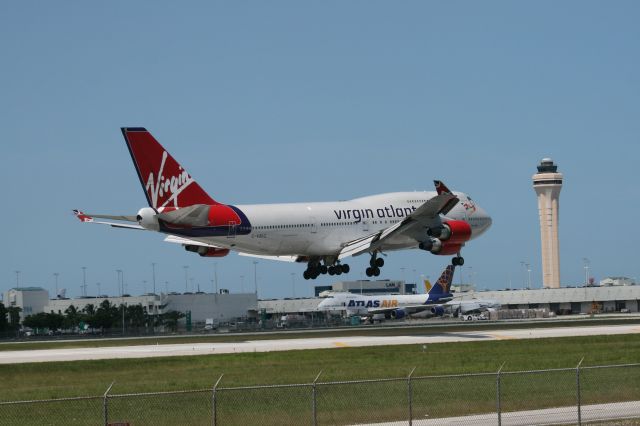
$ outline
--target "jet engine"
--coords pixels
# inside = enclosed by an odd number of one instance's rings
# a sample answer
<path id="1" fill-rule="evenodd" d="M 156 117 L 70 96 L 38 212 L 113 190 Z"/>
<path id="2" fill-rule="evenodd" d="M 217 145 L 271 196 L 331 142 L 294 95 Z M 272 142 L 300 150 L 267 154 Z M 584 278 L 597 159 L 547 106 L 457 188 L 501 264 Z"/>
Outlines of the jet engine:
<path id="1" fill-rule="evenodd" d="M 431 239 L 419 244 L 419 248 L 430 252 L 434 254 L 443 255 L 449 255 L 458 253 L 464 243 L 470 239 L 471 235 L 471 227 L 467 222 L 459 220 L 443 222 L 442 226 L 431 228 L 427 232 Z"/>
<path id="2" fill-rule="evenodd" d="M 441 306 L 435 306 L 431 308 L 431 313 L 436 316 L 443 316 L 444 314 L 444 308 Z"/>
<path id="3" fill-rule="evenodd" d="M 400 319 L 405 317 L 406 316 L 406 312 L 404 310 L 400 309 L 397 309 L 390 312 L 391 318 L 396 319 Z"/>
<path id="4" fill-rule="evenodd" d="M 192 252 L 198 253 L 201 257 L 222 257 L 227 256 L 230 250 L 228 249 L 219 248 L 202 246 L 194 245 L 185 245 L 185 250 Z"/>
<path id="5" fill-rule="evenodd" d="M 144 207 L 139 210 L 136 216 L 138 223 L 145 229 L 149 230 L 158 231 L 159 229 L 159 225 L 158 220 L 156 216 L 156 212 L 152 208 L 148 207 Z"/>

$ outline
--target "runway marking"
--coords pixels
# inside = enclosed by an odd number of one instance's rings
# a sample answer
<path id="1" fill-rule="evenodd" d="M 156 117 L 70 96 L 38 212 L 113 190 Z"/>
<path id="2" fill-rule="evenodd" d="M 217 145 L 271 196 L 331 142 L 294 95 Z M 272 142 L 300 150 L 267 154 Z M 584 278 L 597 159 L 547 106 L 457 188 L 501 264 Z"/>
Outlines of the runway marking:
<path id="1" fill-rule="evenodd" d="M 489 333 L 487 334 L 493 337 L 497 340 L 513 340 L 517 339 L 517 338 L 513 336 L 509 336 Z"/>
<path id="2" fill-rule="evenodd" d="M 335 346 L 340 348 L 347 347 L 351 347 L 351 346 L 343 342 L 334 342 L 334 344 Z"/>

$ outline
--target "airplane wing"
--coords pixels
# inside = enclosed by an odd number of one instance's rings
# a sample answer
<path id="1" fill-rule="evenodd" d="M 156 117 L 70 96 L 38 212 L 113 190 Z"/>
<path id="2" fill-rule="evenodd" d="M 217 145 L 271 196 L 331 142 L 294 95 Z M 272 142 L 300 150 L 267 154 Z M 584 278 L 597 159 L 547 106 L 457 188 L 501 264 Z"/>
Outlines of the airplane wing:
<path id="1" fill-rule="evenodd" d="M 103 219 L 118 220 L 126 221 L 131 222 L 137 222 L 136 217 L 134 216 L 105 215 L 89 215 L 82 212 L 78 210 L 73 210 L 75 216 L 82 222 L 87 223 L 91 223 L 107 225 L 116 228 L 132 229 L 141 230 L 145 230 L 142 226 L 138 225 L 133 225 L 118 223 L 102 221 L 96 221 L 95 218 Z"/>
<path id="2" fill-rule="evenodd" d="M 418 305 L 413 305 L 398 307 L 383 308 L 379 308 L 369 309 L 368 312 L 370 315 L 388 313 L 400 309 L 406 312 L 407 315 L 411 315 L 431 308 L 434 304 L 416 304 Z"/>
<path id="3" fill-rule="evenodd" d="M 209 248 L 226 249 L 230 249 L 230 247 L 224 247 L 221 245 L 215 245 L 199 241 L 181 237 L 173 235 L 168 235 L 164 241 L 167 242 L 185 245 L 191 245 L 205 247 Z M 257 258 L 269 260 L 273 260 L 289 262 L 295 262 L 300 261 L 300 256 L 277 256 L 261 255 L 242 252 L 238 252 L 239 255 L 244 256 Z"/>
<path id="4" fill-rule="evenodd" d="M 272 255 L 274 256 L 266 255 L 260 255 L 243 252 L 238 252 L 239 255 L 242 256 L 257 258 L 261 259 L 270 260 L 289 262 L 300 262 L 301 256 L 282 256 Z"/>
<path id="5" fill-rule="evenodd" d="M 428 200 L 403 220 L 385 229 L 365 237 L 346 243 L 338 255 L 338 259 L 342 259 L 349 256 L 356 256 L 360 254 L 377 250 L 384 250 L 387 246 L 393 247 L 393 239 L 399 237 L 406 239 L 413 239 L 417 242 L 424 238 L 425 232 L 425 228 L 433 227 L 439 225 L 440 220 L 439 215 L 442 214 L 446 215 L 455 205 L 458 201 L 458 198 L 450 192 L 443 192 Z"/>

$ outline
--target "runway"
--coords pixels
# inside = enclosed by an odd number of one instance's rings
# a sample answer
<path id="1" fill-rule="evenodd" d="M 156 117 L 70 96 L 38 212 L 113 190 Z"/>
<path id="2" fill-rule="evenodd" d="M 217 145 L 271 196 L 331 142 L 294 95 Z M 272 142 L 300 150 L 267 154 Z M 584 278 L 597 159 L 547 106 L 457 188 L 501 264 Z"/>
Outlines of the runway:
<path id="1" fill-rule="evenodd" d="M 577 406 L 509 412 L 503 412 L 499 423 L 506 426 L 545 425 L 578 424 Z M 629 401 L 627 402 L 586 405 L 581 407 L 581 421 L 586 423 L 593 422 L 602 422 L 626 419 L 637 419 L 640 415 L 640 401 Z M 412 424 L 423 426 L 449 426 L 478 425 L 498 425 L 498 413 L 485 414 L 444 418 L 424 419 L 413 419 Z M 395 426 L 409 423 L 405 422 L 395 422 L 379 423 L 369 426 Z"/>
<path id="2" fill-rule="evenodd" d="M 418 344 L 424 345 L 453 342 L 488 341 L 497 340 L 551 338 L 560 337 L 623 334 L 640 334 L 640 325 L 613 325 L 611 326 L 600 326 L 537 328 L 459 332 L 447 332 L 421 335 L 375 336 L 315 337 L 290 339 L 254 340 L 238 342 L 219 343 L 155 344 L 149 345 L 81 348 L 70 348 L 35 350 L 0 351 L 0 364 L 12 364 L 38 362 L 139 358 L 173 356 L 208 355 L 255 352 L 264 352 L 315 349 Z"/>

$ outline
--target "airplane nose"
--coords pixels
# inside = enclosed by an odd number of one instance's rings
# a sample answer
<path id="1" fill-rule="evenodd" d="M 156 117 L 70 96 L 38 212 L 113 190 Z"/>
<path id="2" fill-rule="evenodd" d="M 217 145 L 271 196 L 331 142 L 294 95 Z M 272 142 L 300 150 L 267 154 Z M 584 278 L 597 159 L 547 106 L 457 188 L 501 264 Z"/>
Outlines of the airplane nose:
<path id="1" fill-rule="evenodd" d="M 492 223 L 492 219 L 485 210 L 477 206 L 476 206 L 478 210 L 477 215 L 479 222 L 477 227 L 474 233 L 474 238 L 482 234 L 491 227 Z"/>

